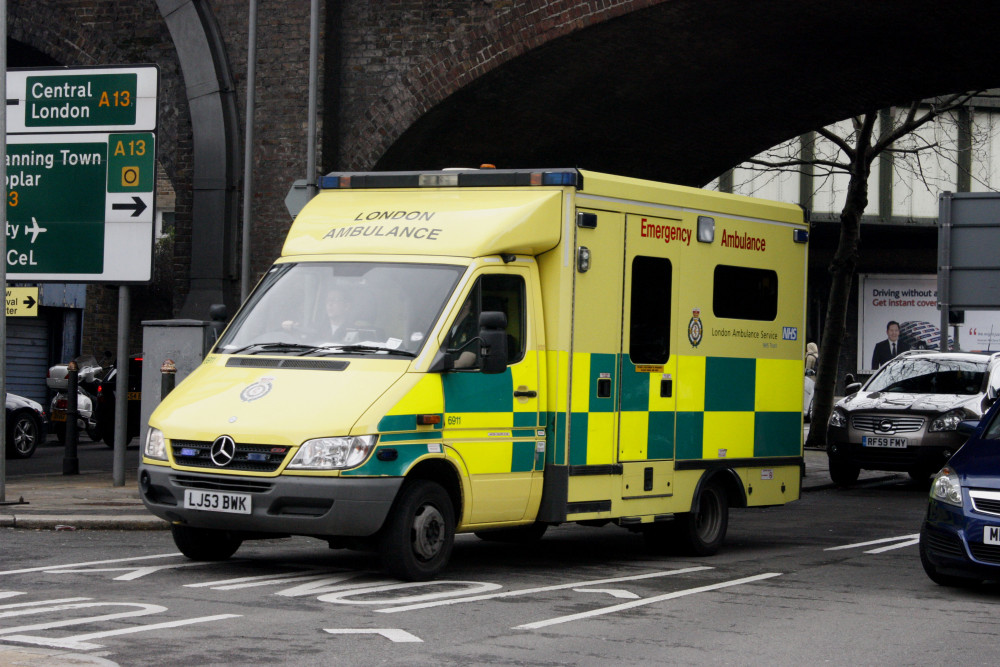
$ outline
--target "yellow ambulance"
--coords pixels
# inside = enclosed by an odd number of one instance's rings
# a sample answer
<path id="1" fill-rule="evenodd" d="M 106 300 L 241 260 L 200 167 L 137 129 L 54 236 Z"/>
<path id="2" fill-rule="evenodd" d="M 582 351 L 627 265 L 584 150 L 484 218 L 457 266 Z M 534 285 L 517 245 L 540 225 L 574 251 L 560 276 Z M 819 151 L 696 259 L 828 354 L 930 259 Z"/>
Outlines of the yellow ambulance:
<path id="1" fill-rule="evenodd" d="M 170 522 L 178 548 L 191 559 L 225 559 L 247 539 L 294 535 L 314 536 L 334 546 L 377 550 L 387 571 L 405 580 L 434 577 L 449 561 L 455 533 L 473 532 L 484 539 L 529 541 L 540 537 L 547 526 L 570 522 L 617 525 L 642 533 L 650 544 L 710 556 L 726 537 L 729 507 L 777 506 L 799 498 L 801 473 L 804 310 L 808 233 L 799 207 L 725 194 L 573 169 L 535 170 L 476 169 L 415 172 L 335 173 L 320 179 L 321 191 L 298 215 L 276 260 L 199 367 L 165 398 L 150 418 L 139 474 L 140 495 L 151 512 Z"/>

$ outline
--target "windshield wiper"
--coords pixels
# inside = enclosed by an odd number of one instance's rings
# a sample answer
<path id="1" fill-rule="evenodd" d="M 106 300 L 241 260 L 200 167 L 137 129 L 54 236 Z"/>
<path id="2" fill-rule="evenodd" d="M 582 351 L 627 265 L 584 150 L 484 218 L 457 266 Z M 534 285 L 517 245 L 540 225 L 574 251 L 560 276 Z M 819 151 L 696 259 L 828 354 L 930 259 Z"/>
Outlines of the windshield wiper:
<path id="1" fill-rule="evenodd" d="M 274 352 L 299 352 L 303 354 L 319 349 L 315 346 L 296 343 L 284 342 L 269 342 L 267 343 L 253 343 L 234 350 L 219 350 L 227 354 L 252 354 Z"/>
<path id="2" fill-rule="evenodd" d="M 386 347 L 357 344 L 343 345 L 333 344 L 316 347 L 316 351 L 321 351 L 329 353 L 350 353 L 355 352 L 382 353 L 413 358 L 417 356 L 415 353 L 404 350 L 394 349 Z"/>

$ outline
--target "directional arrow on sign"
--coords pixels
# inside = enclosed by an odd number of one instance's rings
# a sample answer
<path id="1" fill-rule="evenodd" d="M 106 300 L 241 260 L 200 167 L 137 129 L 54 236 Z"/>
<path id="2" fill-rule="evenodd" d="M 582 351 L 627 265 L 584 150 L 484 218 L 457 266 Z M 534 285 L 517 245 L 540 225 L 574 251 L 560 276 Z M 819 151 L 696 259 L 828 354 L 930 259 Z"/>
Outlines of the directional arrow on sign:
<path id="1" fill-rule="evenodd" d="M 132 217 L 138 217 L 147 207 L 144 201 L 138 196 L 132 196 L 133 203 L 116 203 L 112 204 L 112 210 L 133 210 Z"/>
<path id="2" fill-rule="evenodd" d="M 36 302 L 35 299 L 30 296 L 29 296 L 24 299 L 23 303 L 28 309 L 33 308 Z"/>
<path id="3" fill-rule="evenodd" d="M 377 634 L 397 643 L 412 643 L 417 642 L 422 643 L 423 640 L 401 629 L 324 629 L 325 632 L 332 634 Z"/>

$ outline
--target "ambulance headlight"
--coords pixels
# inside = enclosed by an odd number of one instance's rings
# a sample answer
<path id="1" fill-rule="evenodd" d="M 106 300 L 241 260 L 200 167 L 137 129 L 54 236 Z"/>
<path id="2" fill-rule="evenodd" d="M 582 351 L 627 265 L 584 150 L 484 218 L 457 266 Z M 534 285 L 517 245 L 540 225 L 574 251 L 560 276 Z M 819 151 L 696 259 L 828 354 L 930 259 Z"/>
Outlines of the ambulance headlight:
<path id="1" fill-rule="evenodd" d="M 374 447 L 378 436 L 370 435 L 364 436 L 332 437 L 311 440 L 304 442 L 286 469 L 298 470 L 326 470 L 350 468 L 358 465 L 366 459 Z"/>
<path id="2" fill-rule="evenodd" d="M 143 452 L 144 456 L 151 459 L 163 460 L 167 460 L 166 441 L 161 430 L 149 426 L 147 432 Z"/>

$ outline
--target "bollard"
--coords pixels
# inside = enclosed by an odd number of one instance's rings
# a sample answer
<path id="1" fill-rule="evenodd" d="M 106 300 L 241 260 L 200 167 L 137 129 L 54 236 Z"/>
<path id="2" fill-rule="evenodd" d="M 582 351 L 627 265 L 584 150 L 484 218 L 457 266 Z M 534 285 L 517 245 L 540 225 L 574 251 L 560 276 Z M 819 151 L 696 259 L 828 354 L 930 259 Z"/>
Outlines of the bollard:
<path id="1" fill-rule="evenodd" d="M 67 367 L 68 372 L 67 403 L 65 429 L 65 448 L 63 462 L 63 475 L 79 475 L 79 462 L 77 449 L 78 439 L 77 419 L 78 415 L 78 368 L 75 362 L 70 362 Z"/>
<path id="2" fill-rule="evenodd" d="M 167 396 L 174 388 L 177 369 L 174 360 L 167 358 L 161 365 L 160 371 L 161 373 L 161 400 Z"/>

